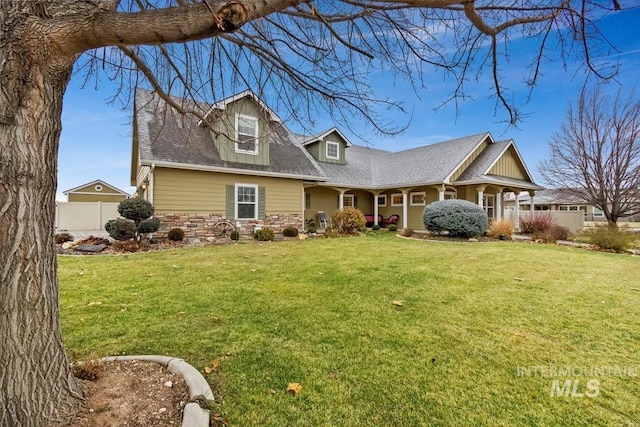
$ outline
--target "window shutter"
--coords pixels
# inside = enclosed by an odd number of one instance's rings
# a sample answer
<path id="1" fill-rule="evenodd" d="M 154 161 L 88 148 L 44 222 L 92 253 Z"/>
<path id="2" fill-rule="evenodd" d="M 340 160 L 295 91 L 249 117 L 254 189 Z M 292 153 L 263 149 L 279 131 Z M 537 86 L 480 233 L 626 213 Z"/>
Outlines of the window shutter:
<path id="1" fill-rule="evenodd" d="M 259 187 L 258 190 L 258 219 L 263 220 L 267 219 L 266 218 L 266 212 L 265 208 L 266 200 L 266 191 L 265 187 Z"/>
<path id="2" fill-rule="evenodd" d="M 354 207 L 357 208 L 358 206 L 358 197 L 356 196 L 354 196 Z"/>
<path id="3" fill-rule="evenodd" d="M 230 220 L 235 218 L 235 187 L 232 185 L 226 185 L 226 219 Z"/>

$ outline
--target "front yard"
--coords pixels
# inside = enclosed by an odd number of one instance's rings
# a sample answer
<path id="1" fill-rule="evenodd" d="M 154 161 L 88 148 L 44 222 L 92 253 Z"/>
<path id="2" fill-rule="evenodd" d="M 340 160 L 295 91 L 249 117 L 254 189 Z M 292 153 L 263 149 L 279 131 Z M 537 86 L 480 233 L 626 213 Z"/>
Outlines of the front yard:
<path id="1" fill-rule="evenodd" d="M 217 399 L 216 411 L 224 413 L 230 425 L 241 426 L 523 425 L 639 425 L 640 365 L 640 258 L 547 245 L 504 242 L 486 243 L 448 243 L 400 239 L 385 233 L 366 237 L 240 244 L 115 256 L 59 257 L 62 323 L 66 349 L 77 358 L 124 354 L 160 354 L 181 357 L 200 370 L 216 361 L 217 369 L 207 375 Z M 288 383 L 301 383 L 301 392 L 294 396 L 286 392 Z"/>

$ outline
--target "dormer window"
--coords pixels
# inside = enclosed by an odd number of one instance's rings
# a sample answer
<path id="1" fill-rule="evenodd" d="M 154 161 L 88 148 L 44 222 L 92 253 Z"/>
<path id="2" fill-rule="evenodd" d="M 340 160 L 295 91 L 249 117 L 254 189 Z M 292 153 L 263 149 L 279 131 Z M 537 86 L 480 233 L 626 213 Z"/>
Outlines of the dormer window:
<path id="1" fill-rule="evenodd" d="M 236 114 L 235 119 L 236 139 L 235 150 L 237 153 L 258 154 L 258 118 L 241 114 Z"/>
<path id="2" fill-rule="evenodd" d="M 332 159 L 339 160 L 339 144 L 334 142 L 328 141 L 326 143 L 326 156 L 328 159 Z"/>

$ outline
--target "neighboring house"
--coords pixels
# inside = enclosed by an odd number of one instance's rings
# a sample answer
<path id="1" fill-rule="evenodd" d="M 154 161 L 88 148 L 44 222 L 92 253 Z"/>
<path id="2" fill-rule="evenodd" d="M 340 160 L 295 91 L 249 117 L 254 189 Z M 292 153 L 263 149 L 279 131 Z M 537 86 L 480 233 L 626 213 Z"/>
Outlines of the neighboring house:
<path id="1" fill-rule="evenodd" d="M 503 195 L 507 192 L 532 194 L 543 188 L 534 183 L 513 140 L 495 141 L 489 132 L 394 153 L 352 144 L 336 127 L 309 137 L 291 132 L 276 114 L 249 90 L 209 106 L 196 106 L 207 111 L 208 129 L 199 120 L 179 115 L 157 96 L 147 91 L 138 89 L 135 96 L 131 180 L 139 196 L 152 202 L 162 224 L 161 233 L 173 227 L 182 227 L 190 236 L 208 236 L 215 221 L 226 219 L 233 221 L 243 234 L 251 233 L 256 226 L 273 228 L 277 232 L 290 225 L 302 228 L 308 219 L 316 221 L 319 210 L 330 213 L 344 206 L 355 206 L 366 214 L 387 216 L 399 214 L 398 227 L 423 228 L 422 214 L 425 204 L 449 198 L 466 199 L 482 206 L 490 218 L 498 219 L 503 217 Z"/>
<path id="2" fill-rule="evenodd" d="M 56 202 L 55 225 L 57 231 L 104 231 L 104 225 L 108 220 L 118 218 L 120 215 L 117 210 L 119 203 L 129 197 L 129 194 L 101 180 L 96 180 L 63 192 L 67 197 L 67 202 Z"/>
<path id="3" fill-rule="evenodd" d="M 116 202 L 118 203 L 130 196 L 129 194 L 101 180 L 96 180 L 65 191 L 62 193 L 67 196 L 67 202 Z"/>
<path id="4" fill-rule="evenodd" d="M 587 203 L 573 192 L 561 189 L 546 189 L 535 193 L 533 198 L 528 194 L 521 195 L 519 199 L 520 211 L 530 211 L 533 204 L 533 211 L 550 211 L 573 212 L 582 212 L 584 221 L 606 221 L 606 217 L 601 209 L 593 205 Z M 631 216 L 633 217 L 620 218 L 619 221 L 637 221 L 639 216 Z M 514 206 L 513 198 L 506 200 L 506 206 Z"/>

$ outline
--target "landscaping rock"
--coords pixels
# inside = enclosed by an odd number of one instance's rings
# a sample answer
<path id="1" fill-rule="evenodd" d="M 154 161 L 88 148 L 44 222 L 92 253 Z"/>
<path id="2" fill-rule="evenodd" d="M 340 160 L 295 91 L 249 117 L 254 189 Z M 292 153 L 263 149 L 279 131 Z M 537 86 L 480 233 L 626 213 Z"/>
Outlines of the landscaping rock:
<path id="1" fill-rule="evenodd" d="M 96 245 L 82 244 L 75 247 L 76 252 L 77 251 L 86 252 L 97 253 L 103 251 L 108 246 L 104 244 Z"/>
<path id="2" fill-rule="evenodd" d="M 64 242 L 61 247 L 66 250 L 71 248 L 76 244 L 73 242 Z"/>

